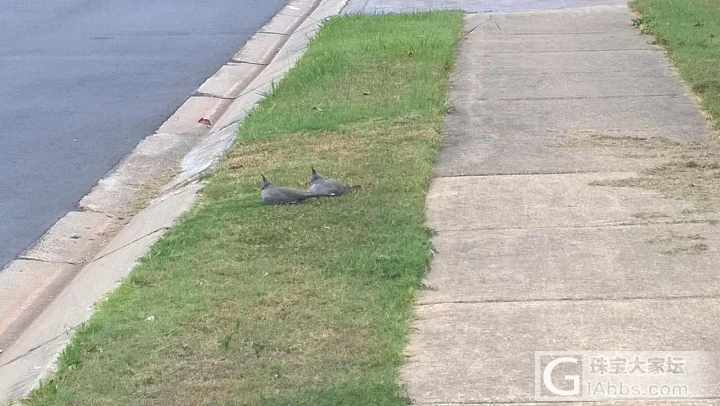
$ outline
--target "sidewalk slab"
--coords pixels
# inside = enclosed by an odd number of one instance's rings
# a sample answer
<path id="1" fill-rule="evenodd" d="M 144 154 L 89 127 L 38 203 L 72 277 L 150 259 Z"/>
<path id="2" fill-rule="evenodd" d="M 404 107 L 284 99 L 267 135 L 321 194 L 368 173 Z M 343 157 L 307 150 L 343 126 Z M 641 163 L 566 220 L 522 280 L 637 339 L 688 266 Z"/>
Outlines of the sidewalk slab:
<path id="1" fill-rule="evenodd" d="M 481 71 L 488 75 L 516 75 L 539 74 L 550 72 L 563 73 L 594 73 L 627 72 L 646 75 L 663 75 L 672 72 L 671 68 L 667 63 L 657 64 L 664 54 L 659 50 L 638 50 L 596 51 L 538 52 L 510 53 L 489 53 L 480 47 L 471 65 L 473 69 Z"/>
<path id="2" fill-rule="evenodd" d="M 558 130 L 583 129 L 594 129 L 598 130 L 623 128 L 631 130 L 640 129 L 653 129 L 658 131 L 657 137 L 671 138 L 681 128 L 692 131 L 688 135 L 694 139 L 707 140 L 707 125 L 695 102 L 684 95 L 659 95 L 624 96 L 611 98 L 577 98 L 501 100 L 489 100 L 471 96 L 454 96 L 451 103 L 457 114 L 469 117 L 474 127 L 488 133 L 535 130 L 539 128 L 549 128 Z"/>
<path id="3" fill-rule="evenodd" d="M 591 403 L 592 406 L 718 406 L 719 399 L 698 399 L 696 400 L 683 400 L 679 401 L 667 400 L 634 400 L 618 401 L 596 402 Z M 415 403 L 416 405 L 441 406 L 487 406 L 489 403 L 475 403 L 471 402 L 455 403 Z M 547 406 L 548 402 L 524 402 L 522 403 L 503 403 L 502 406 Z M 557 406 L 588 406 L 588 402 L 553 402 L 552 405 Z"/>
<path id="4" fill-rule="evenodd" d="M 714 350 L 720 347 L 720 336 L 717 332 L 717 322 L 720 318 L 720 299 L 684 299 L 680 300 L 588 301 L 466 303 L 418 306 L 414 328 L 418 331 L 408 349 L 409 360 L 402 372 L 402 377 L 415 404 L 434 403 L 486 403 L 533 402 L 534 377 L 533 356 L 534 351 L 578 351 L 583 350 L 612 351 L 681 351 Z M 716 397 L 720 398 L 720 387 L 716 387 Z M 720 382 L 720 373 L 715 382 Z"/>
<path id="5" fill-rule="evenodd" d="M 458 73 L 454 79 L 456 86 L 450 85 L 455 89 L 454 93 L 460 101 L 466 99 L 507 101 L 520 100 L 543 100 L 564 98 L 573 99 L 607 98 L 624 96 L 629 97 L 641 95 L 651 96 L 664 95 L 686 95 L 685 89 L 674 82 L 674 76 L 669 74 L 649 75 L 623 71 L 600 73 L 566 73 L 549 72 L 540 74 L 514 75 L 504 75 L 500 76 L 488 75 L 481 69 Z M 477 83 L 477 87 L 463 97 L 462 85 L 470 82 Z"/>
<path id="6" fill-rule="evenodd" d="M 700 143 L 708 141 L 708 123 L 699 110 L 697 102 L 680 81 L 659 47 L 648 44 L 648 38 L 631 29 L 627 8 L 603 7 L 557 12 L 495 15 L 479 14 L 466 18 L 466 33 L 450 87 L 450 113 L 446 122 L 444 146 L 434 173 L 439 176 L 606 171 L 640 171 L 664 164 L 658 149 L 665 151 L 670 143 Z"/>
<path id="7" fill-rule="evenodd" d="M 592 0 L 587 4 L 576 7 L 567 7 L 574 1 L 557 3 L 558 7 L 554 10 L 540 10 L 524 12 L 492 13 L 484 13 L 468 17 L 466 24 L 466 32 L 474 28 L 473 32 L 479 32 L 485 35 L 497 34 L 502 35 L 515 35 L 532 36 L 541 34 L 568 35 L 574 36 L 591 34 L 623 32 L 628 35 L 636 32 L 632 28 L 632 15 L 628 12 L 626 0 Z M 506 0 L 512 2 L 516 0 Z"/>
<path id="8" fill-rule="evenodd" d="M 696 224 L 649 225 L 596 228 L 555 228 L 440 232 L 432 241 L 436 252 L 432 264 L 432 270 L 424 284 L 429 287 L 420 294 L 419 304 L 459 302 L 492 301 L 653 298 L 673 298 L 699 296 L 720 296 L 720 225 L 700 223 Z"/>
<path id="9" fill-rule="evenodd" d="M 641 51 L 654 51 L 663 52 L 660 47 L 652 44 L 649 37 L 630 31 L 619 31 L 584 34 L 548 34 L 520 35 L 506 34 L 502 32 L 492 33 L 473 31 L 465 35 L 465 41 L 475 41 L 477 37 L 482 39 L 482 47 L 476 51 L 487 55 L 492 54 L 552 53 L 585 51 L 594 52 Z M 482 23 L 482 19 L 487 19 L 487 15 L 468 16 L 468 23 L 472 25 Z"/>
<path id="10" fill-rule="evenodd" d="M 665 198 L 656 192 L 635 188 L 623 188 L 593 185 L 595 183 L 636 177 L 634 173 L 580 173 L 582 174 L 482 176 L 446 177 L 434 179 L 427 198 L 428 208 L 427 214 L 429 226 L 438 232 L 468 230 L 519 229 L 562 227 L 590 227 L 717 220 L 718 214 L 696 212 L 693 205 L 684 201 Z"/>
<path id="11" fill-rule="evenodd" d="M 698 134 L 695 127 L 665 127 L 660 130 L 652 128 L 632 130 L 624 130 L 613 128 L 596 130 L 590 129 L 570 129 L 558 130 L 549 128 L 530 130 L 505 130 L 487 134 L 483 129 L 472 130 L 469 123 L 462 118 L 448 117 L 446 124 L 448 134 L 445 138 L 439 160 L 434 169 L 437 176 L 456 176 L 506 174 L 547 174 L 610 171 L 641 171 L 657 167 L 672 160 L 674 155 L 682 155 L 680 143 L 689 144 L 695 137 L 691 134 Z M 706 134 L 700 133 L 699 137 L 705 138 Z"/>

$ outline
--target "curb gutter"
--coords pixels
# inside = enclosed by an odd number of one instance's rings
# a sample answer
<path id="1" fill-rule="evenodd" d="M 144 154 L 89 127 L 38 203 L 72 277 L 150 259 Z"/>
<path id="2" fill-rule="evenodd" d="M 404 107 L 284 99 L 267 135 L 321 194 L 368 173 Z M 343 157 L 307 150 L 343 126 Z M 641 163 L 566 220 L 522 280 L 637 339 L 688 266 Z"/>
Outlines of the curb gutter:
<path id="1" fill-rule="evenodd" d="M 61 219 L 31 248 L 0 272 L 0 404 L 23 398 L 54 372 L 57 359 L 77 328 L 91 317 L 95 305 L 121 283 L 138 262 L 181 215 L 191 208 L 202 188 L 202 178 L 213 171 L 233 142 L 241 122 L 296 63 L 325 19 L 340 13 L 347 0 L 292 0 L 212 76 L 153 134 L 144 139 L 114 171 L 104 178 L 80 201 L 78 210 L 69 213 Z"/>

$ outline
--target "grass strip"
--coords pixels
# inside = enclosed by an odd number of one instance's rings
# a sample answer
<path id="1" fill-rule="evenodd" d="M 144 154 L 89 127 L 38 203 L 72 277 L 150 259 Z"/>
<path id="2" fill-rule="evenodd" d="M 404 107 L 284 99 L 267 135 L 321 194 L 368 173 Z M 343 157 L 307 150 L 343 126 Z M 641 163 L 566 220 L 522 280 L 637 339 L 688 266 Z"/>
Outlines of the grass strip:
<path id="1" fill-rule="evenodd" d="M 212 176 L 199 203 L 151 252 L 81 329 L 61 356 L 58 374 L 30 396 L 30 405 L 207 404 L 297 405 L 406 405 L 398 379 L 413 301 L 430 257 L 429 233 L 424 224 L 424 204 L 446 105 L 447 81 L 462 23 L 460 13 L 441 12 L 400 16 L 351 16 L 334 18 L 325 25 L 295 69 L 244 123 L 235 146 L 216 175 Z M 259 203 L 258 178 L 262 172 L 276 184 L 303 187 L 312 164 L 321 172 L 362 187 L 351 195 L 294 206 L 267 207 Z"/>
<path id="2" fill-rule="evenodd" d="M 716 124 L 716 128 L 720 128 L 720 0 L 636 0 L 631 5 L 641 16 L 634 22 L 643 32 L 655 35 L 658 43 L 666 47 L 684 79 L 701 98 L 703 107 L 712 117 Z"/>

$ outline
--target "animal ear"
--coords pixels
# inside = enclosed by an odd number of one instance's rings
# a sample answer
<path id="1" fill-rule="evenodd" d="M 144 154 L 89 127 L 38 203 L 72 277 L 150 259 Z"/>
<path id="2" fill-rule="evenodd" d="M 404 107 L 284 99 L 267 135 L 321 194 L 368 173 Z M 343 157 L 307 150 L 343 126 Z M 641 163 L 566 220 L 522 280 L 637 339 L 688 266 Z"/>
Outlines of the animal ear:
<path id="1" fill-rule="evenodd" d="M 265 176 L 263 175 L 265 174 L 261 174 L 262 181 L 265 183 L 267 183 L 268 182 Z"/>
<path id="2" fill-rule="evenodd" d="M 317 175 L 317 172 L 314 167 L 311 167 L 311 171 L 312 175 Z"/>

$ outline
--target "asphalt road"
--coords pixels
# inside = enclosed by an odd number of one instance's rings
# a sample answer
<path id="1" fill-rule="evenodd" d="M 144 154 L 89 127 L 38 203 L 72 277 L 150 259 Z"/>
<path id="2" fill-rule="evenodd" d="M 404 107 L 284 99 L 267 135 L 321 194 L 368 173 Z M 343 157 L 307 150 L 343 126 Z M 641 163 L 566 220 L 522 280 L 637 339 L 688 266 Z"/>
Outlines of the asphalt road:
<path id="1" fill-rule="evenodd" d="M 44 1 L 10 0 L 2 5 L 0 16 L 0 269 L 40 237 L 55 221 L 74 208 L 81 197 L 143 138 L 153 132 L 205 79 L 216 71 L 256 31 L 285 4 L 285 0 L 125 0 L 121 1 L 65 0 Z"/>

